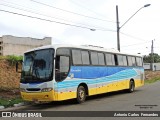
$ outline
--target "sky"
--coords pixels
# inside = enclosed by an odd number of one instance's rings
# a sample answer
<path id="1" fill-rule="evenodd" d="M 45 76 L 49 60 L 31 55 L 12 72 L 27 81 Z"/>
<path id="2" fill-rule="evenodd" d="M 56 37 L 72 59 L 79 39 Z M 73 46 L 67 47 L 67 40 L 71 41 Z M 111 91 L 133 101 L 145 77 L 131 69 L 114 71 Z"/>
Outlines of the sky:
<path id="1" fill-rule="evenodd" d="M 121 29 L 120 30 L 120 44 L 121 52 L 135 54 L 148 55 L 151 51 L 151 45 L 153 39 L 154 47 L 154 53 L 158 53 L 160 56 L 160 30 L 159 32 L 160 24 L 160 17 L 159 13 L 160 5 L 160 0 L 11 0 L 0 0 L 0 36 L 7 35 L 11 35 L 21 37 L 29 37 L 41 39 L 45 37 L 52 37 L 52 44 L 63 44 L 86 45 L 93 45 L 111 49 L 117 49 L 117 39 L 116 12 L 116 5 L 118 5 L 119 19 Z M 133 14 L 137 12 L 141 8 L 143 8 L 140 11 L 123 26 L 122 26 Z M 147 4 L 152 4 L 148 7 L 142 7 Z"/>

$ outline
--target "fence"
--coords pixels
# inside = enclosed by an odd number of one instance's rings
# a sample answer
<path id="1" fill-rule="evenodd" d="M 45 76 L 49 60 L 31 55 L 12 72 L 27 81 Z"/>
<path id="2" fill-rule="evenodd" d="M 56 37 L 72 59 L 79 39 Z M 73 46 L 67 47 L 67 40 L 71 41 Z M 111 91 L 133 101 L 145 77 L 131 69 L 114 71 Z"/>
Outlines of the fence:
<path id="1" fill-rule="evenodd" d="M 152 68 L 151 63 L 143 63 L 143 66 L 145 70 L 152 70 Z M 155 71 L 160 70 L 160 63 L 153 63 L 153 71 Z"/>

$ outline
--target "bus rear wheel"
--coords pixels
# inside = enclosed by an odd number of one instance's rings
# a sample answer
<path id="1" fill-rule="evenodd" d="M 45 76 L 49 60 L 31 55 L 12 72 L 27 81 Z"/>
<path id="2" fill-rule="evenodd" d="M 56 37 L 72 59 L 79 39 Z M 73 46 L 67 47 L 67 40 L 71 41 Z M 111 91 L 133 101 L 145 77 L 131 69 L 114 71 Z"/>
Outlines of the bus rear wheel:
<path id="1" fill-rule="evenodd" d="M 134 81 L 132 79 L 129 84 L 129 87 L 128 92 L 130 93 L 134 92 L 135 86 Z"/>
<path id="2" fill-rule="evenodd" d="M 79 86 L 77 90 L 77 102 L 79 103 L 83 103 L 86 99 L 86 91 L 84 87 L 83 86 Z"/>

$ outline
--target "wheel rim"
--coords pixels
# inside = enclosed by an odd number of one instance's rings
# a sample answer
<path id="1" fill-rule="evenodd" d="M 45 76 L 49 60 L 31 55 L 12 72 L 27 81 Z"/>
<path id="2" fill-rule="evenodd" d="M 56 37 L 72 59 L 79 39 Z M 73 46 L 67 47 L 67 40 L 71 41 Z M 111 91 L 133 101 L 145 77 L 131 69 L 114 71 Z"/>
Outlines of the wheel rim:
<path id="1" fill-rule="evenodd" d="M 79 90 L 79 98 L 80 100 L 84 100 L 85 96 L 85 94 L 84 90 Z"/>
<path id="2" fill-rule="evenodd" d="M 132 81 L 131 84 L 131 91 L 134 91 L 134 85 Z"/>

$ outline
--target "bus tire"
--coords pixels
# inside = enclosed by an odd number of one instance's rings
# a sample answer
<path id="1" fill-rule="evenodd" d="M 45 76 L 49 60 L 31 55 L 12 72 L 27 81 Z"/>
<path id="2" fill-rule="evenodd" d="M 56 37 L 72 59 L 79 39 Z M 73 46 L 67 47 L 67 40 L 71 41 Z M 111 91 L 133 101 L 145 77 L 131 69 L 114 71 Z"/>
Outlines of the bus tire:
<path id="1" fill-rule="evenodd" d="M 130 80 L 128 92 L 130 93 L 134 92 L 135 86 L 135 84 L 133 80 Z"/>
<path id="2" fill-rule="evenodd" d="M 79 86 L 77 90 L 77 102 L 79 103 L 83 103 L 86 99 L 86 91 L 84 87 L 83 86 Z"/>

